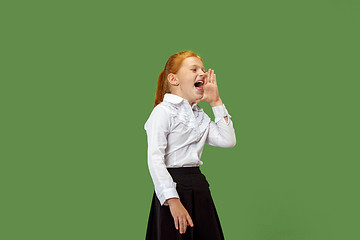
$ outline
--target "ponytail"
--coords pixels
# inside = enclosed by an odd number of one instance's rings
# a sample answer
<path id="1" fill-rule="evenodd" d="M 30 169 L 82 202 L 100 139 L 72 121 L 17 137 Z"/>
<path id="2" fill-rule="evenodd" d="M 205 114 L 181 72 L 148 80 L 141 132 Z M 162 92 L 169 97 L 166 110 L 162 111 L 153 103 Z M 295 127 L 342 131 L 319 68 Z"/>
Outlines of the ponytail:
<path id="1" fill-rule="evenodd" d="M 166 79 L 164 79 L 165 75 L 164 77 L 165 68 L 164 70 L 162 70 L 158 78 L 158 82 L 157 87 L 155 101 L 154 107 L 160 103 L 161 103 L 165 94 L 164 89 L 164 87 Z"/>

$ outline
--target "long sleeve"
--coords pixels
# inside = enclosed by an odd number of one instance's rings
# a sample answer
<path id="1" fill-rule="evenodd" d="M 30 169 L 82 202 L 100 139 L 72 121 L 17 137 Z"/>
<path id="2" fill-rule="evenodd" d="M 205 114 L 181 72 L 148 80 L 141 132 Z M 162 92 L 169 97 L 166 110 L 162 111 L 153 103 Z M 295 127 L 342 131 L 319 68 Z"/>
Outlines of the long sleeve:
<path id="1" fill-rule="evenodd" d="M 211 121 L 210 123 L 210 127 L 208 136 L 206 140 L 206 144 L 213 146 L 225 148 L 230 148 L 235 146 L 236 142 L 236 140 L 235 131 L 233 127 L 233 123 L 230 118 L 232 118 L 231 117 L 226 108 L 224 104 L 219 106 L 213 107 L 212 108 L 215 118 L 215 122 Z M 227 116 L 228 122 L 227 124 L 225 120 L 226 119 L 223 118 Z"/>
<path id="2" fill-rule="evenodd" d="M 144 127 L 147 133 L 148 147 L 148 163 L 149 171 L 153 181 L 155 189 L 155 192 L 159 200 L 161 205 L 169 206 L 165 201 L 170 198 L 180 198 L 176 190 L 176 184 L 173 180 L 166 167 L 165 160 L 165 150 L 167 146 L 167 136 L 170 130 L 170 121 L 169 114 L 165 109 L 160 106 L 154 107 L 154 109 Z"/>

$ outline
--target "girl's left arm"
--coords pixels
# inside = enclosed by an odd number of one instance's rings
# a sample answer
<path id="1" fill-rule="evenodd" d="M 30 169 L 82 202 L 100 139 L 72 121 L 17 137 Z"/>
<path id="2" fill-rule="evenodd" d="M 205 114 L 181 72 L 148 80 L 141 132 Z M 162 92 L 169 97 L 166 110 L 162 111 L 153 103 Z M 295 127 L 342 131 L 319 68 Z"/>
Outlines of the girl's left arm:
<path id="1" fill-rule="evenodd" d="M 205 78 L 204 93 L 201 99 L 196 100 L 197 103 L 203 101 L 208 102 L 211 106 L 214 113 L 215 118 L 215 122 L 211 121 L 210 124 L 209 134 L 207 139 L 206 144 L 219 147 L 228 148 L 234 147 L 236 143 L 236 138 L 231 117 L 228 112 L 219 95 L 216 77 L 216 75 L 212 69 L 209 69 L 209 71 L 205 73 Z"/>
<path id="2" fill-rule="evenodd" d="M 228 112 L 224 104 L 221 105 L 212 107 L 213 112 L 215 117 L 215 122 L 211 121 L 210 124 L 209 133 L 205 143 L 209 145 L 225 148 L 231 148 L 235 146 L 236 144 L 236 140 L 235 131 L 233 127 L 233 123 L 230 118 L 231 118 L 231 116 Z"/>

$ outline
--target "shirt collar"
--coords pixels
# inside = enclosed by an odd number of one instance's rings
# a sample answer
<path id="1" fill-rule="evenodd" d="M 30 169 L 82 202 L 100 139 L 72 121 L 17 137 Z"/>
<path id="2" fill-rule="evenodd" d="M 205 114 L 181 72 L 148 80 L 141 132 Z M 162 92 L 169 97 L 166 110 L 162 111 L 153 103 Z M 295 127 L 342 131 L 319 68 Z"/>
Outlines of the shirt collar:
<path id="1" fill-rule="evenodd" d="M 187 100 L 181 97 L 174 94 L 169 93 L 165 93 L 163 100 L 163 101 L 168 102 L 175 104 L 179 104 L 184 102 L 185 103 L 190 105 Z M 191 110 L 197 110 L 197 103 L 195 103 L 191 106 L 189 106 L 193 109 Z"/>
<path id="2" fill-rule="evenodd" d="M 184 101 L 185 99 L 181 97 L 174 94 L 169 93 L 165 93 L 163 100 L 164 101 L 169 102 L 174 104 L 178 104 Z"/>

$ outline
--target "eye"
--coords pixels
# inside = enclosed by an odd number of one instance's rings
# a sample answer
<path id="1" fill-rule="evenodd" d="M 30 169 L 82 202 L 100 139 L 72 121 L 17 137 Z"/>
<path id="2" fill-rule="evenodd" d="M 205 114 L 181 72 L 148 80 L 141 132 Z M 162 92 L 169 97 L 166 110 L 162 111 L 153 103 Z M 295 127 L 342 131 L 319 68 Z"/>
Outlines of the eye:
<path id="1" fill-rule="evenodd" d="M 191 69 L 192 71 L 196 71 L 196 69 Z"/>

